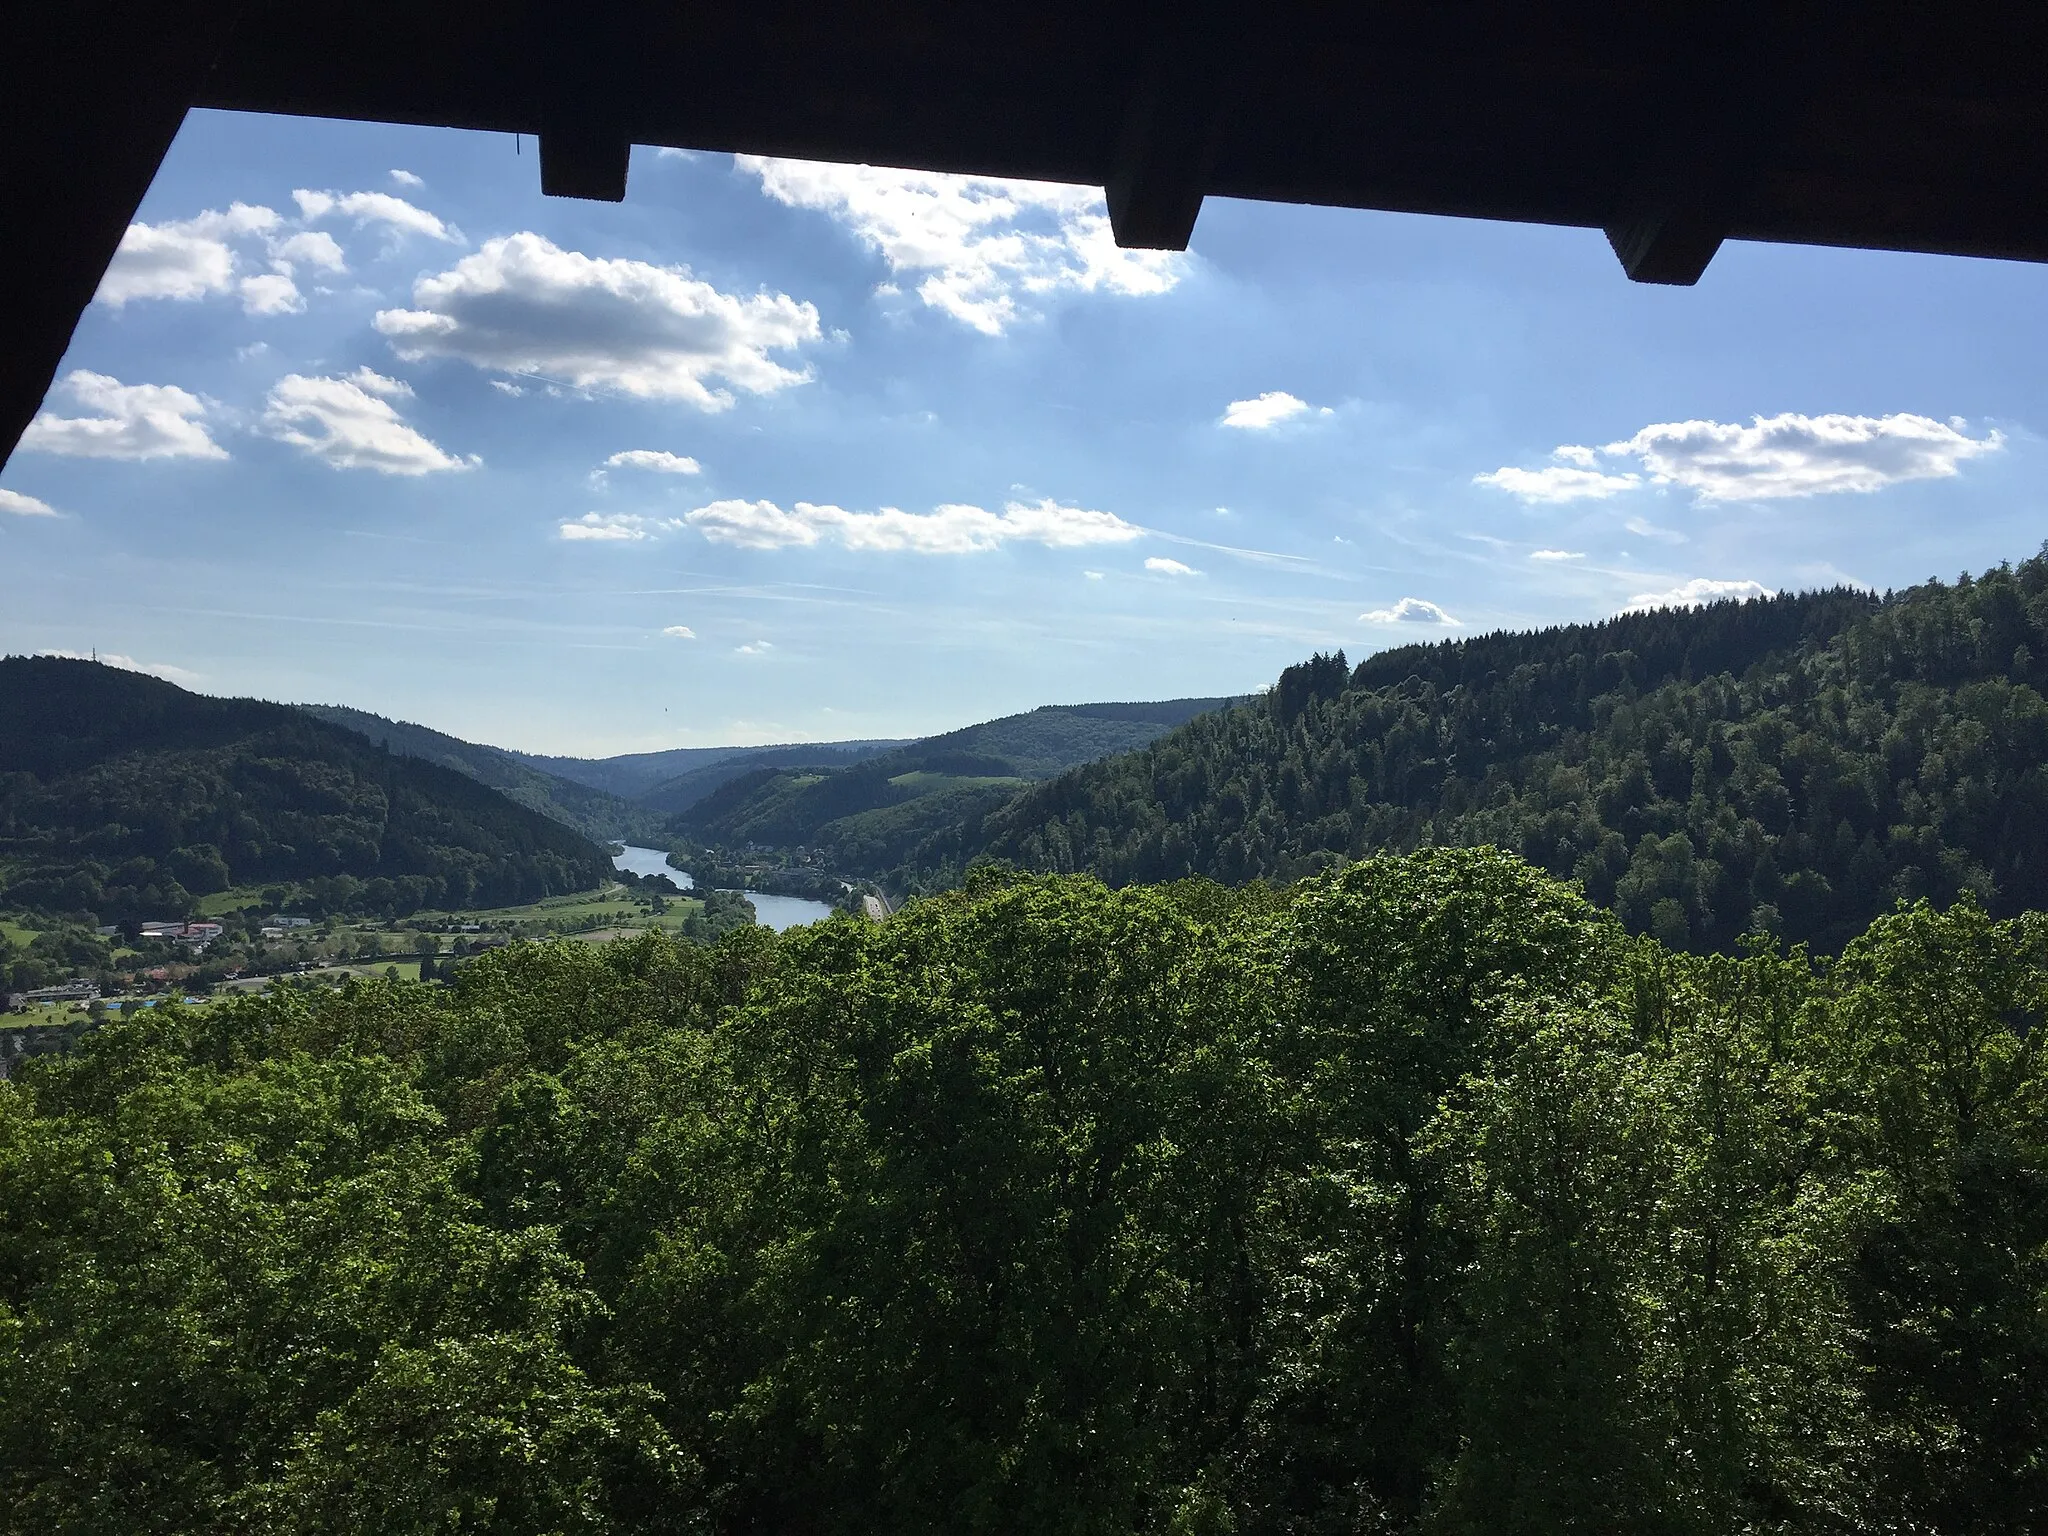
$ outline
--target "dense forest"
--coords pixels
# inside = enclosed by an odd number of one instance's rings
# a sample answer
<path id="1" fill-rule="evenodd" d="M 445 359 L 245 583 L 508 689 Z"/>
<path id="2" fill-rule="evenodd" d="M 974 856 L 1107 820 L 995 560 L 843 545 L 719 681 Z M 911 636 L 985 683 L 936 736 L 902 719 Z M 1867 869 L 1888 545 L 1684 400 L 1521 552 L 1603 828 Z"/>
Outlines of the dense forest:
<path id="1" fill-rule="evenodd" d="M 1116 885 L 1205 875 L 1230 883 L 1294 879 L 1380 849 L 1491 844 L 1520 854 L 1673 947 L 1726 950 L 1751 929 L 1835 950 L 1896 901 L 1972 894 L 1998 916 L 2048 905 L 2048 556 L 1885 596 L 1841 590 L 1620 616 L 1604 623 L 1390 650 L 1350 669 L 1340 654 L 1292 667 L 1261 700 L 1198 717 L 1141 751 L 1080 768 L 928 838 L 906 857 L 899 884 L 945 886 L 977 855 L 1051 871 L 1088 870 Z"/>
<path id="2" fill-rule="evenodd" d="M 1284 889 L 1191 882 L 1132 889 L 992 869 L 881 924 L 846 918 L 779 937 L 746 928 L 717 944 L 515 945 L 468 962 L 450 987 L 378 982 L 156 1012 L 101 1028 L 0 1086 L 0 1530 L 336 1532 L 1046 1533 L 1301 1536 L 1586 1532 L 1618 1536 L 2039 1530 L 2048 1502 L 2048 918 L 1993 921 L 1970 896 L 1884 915 L 1825 966 L 1765 944 L 1742 958 L 1673 952 L 1511 856 L 1488 849 L 1372 857 Z"/>
<path id="3" fill-rule="evenodd" d="M 535 768 L 517 756 L 493 747 L 471 743 L 429 728 L 338 705 L 300 705 L 302 710 L 331 724 L 348 728 L 384 749 L 451 768 L 494 789 L 516 803 L 544 814 L 595 841 L 659 839 L 665 830 L 666 817 L 606 791 Z"/>
<path id="4" fill-rule="evenodd" d="M 1157 702 L 1049 706 L 910 743 L 846 766 L 788 760 L 744 766 L 740 761 L 719 765 L 722 781 L 694 789 L 672 824 L 673 839 L 688 849 L 706 845 L 735 851 L 753 845 L 814 848 L 833 869 L 866 876 L 894 869 L 923 843 L 979 821 L 1028 783 L 1095 760 L 1142 747 L 1190 718 L 1228 702 L 1222 699 L 1183 699 Z"/>
<path id="5" fill-rule="evenodd" d="M 382 750 L 357 734 L 284 705 L 197 696 L 154 678 L 82 661 L 12 656 L 0 661 L 0 902 L 25 909 L 95 915 L 105 924 L 181 916 L 199 896 L 240 885 L 299 884 L 329 910 L 402 914 L 426 907 L 508 904 L 596 886 L 610 873 L 609 860 L 591 841 L 455 771 Z"/>

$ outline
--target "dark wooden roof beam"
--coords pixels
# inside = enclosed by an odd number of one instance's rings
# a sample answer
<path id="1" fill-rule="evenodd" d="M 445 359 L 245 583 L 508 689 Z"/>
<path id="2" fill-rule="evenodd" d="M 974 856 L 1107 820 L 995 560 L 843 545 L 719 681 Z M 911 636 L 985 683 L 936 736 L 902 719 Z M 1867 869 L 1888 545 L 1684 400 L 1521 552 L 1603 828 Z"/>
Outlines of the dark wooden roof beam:
<path id="1" fill-rule="evenodd" d="M 1114 238 L 1123 249 L 1186 250 L 1213 173 L 1223 125 L 1225 96 L 1232 79 L 1216 6 L 1195 3 L 1145 41 L 1104 191 Z"/>
<path id="2" fill-rule="evenodd" d="M 564 122 L 544 129 L 539 138 L 540 184 L 544 195 L 618 203 L 625 199 L 631 148 L 624 131 L 603 122 Z"/>

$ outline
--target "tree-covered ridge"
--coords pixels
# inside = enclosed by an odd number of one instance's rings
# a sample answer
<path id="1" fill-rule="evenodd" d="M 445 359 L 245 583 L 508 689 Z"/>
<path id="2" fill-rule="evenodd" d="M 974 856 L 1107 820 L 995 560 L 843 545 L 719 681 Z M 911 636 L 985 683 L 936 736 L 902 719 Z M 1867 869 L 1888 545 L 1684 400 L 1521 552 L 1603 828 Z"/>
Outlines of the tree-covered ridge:
<path id="1" fill-rule="evenodd" d="M 492 788 L 517 803 L 544 814 L 594 840 L 641 840 L 660 836 L 665 818 L 606 791 L 543 771 L 498 748 L 471 743 L 436 730 L 339 705 L 299 705 L 301 709 L 315 717 L 354 731 L 382 748 L 450 768 Z"/>
<path id="2" fill-rule="evenodd" d="M 1348 670 L 1339 656 L 1292 667 L 1261 701 L 1197 718 L 1141 752 L 1080 768 L 924 846 L 911 858 L 912 878 L 942 881 L 979 853 L 1047 870 L 1087 869 L 1116 884 L 1204 874 L 1228 882 L 1292 879 L 1380 849 L 1486 843 L 1512 849 L 1673 946 L 1724 949 L 1756 927 L 1833 950 L 1897 901 L 1973 894 L 1999 915 L 2048 905 L 2048 558 L 1885 596 L 1836 591 L 1622 616 L 1607 623 L 1393 650 Z"/>
<path id="3" fill-rule="evenodd" d="M 149 677 L 79 661 L 15 656 L 0 666 L 0 902 L 53 912 L 89 912 L 111 922 L 180 915 L 195 897 L 237 885 L 319 881 L 332 907 L 403 913 L 420 908 L 511 903 L 596 886 L 610 870 L 603 852 L 585 838 L 454 771 L 381 750 L 354 733 L 281 705 L 198 696 Z"/>
<path id="4" fill-rule="evenodd" d="M 2048 942 L 2040 916 L 1995 924 L 1970 902 L 1887 915 L 1826 969 L 1771 951 L 1740 959 L 1673 954 L 1510 857 L 1482 849 L 1368 860 L 1284 892 L 992 876 L 898 915 L 689 948 L 657 937 L 604 947 L 518 945 L 471 962 L 450 990 L 374 982 L 333 997 L 287 993 L 105 1027 L 0 1094 L 0 1529 L 799 1533 L 1195 1533 L 1965 1533 L 2036 1528 L 2048 1486 L 2048 1085 L 2041 1053 Z"/>
<path id="5" fill-rule="evenodd" d="M 733 777 L 689 800 L 672 827 L 680 843 L 737 850 L 753 846 L 813 849 L 835 870 L 872 877 L 897 868 L 924 842 L 975 822 L 1011 797 L 1024 783 L 1148 743 L 1191 717 L 1230 702 L 1223 699 L 1182 699 L 1156 702 L 1050 706 L 910 743 L 853 764 L 776 762 L 741 771 L 736 763 L 719 766 Z"/>

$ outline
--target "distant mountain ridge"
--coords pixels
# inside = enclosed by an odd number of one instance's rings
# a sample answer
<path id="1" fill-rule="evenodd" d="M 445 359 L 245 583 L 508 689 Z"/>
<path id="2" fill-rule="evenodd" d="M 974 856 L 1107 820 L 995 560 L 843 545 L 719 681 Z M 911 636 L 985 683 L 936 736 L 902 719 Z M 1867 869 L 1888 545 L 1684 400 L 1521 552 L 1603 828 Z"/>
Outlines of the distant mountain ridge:
<path id="1" fill-rule="evenodd" d="M 804 763 L 753 763 L 680 809 L 675 826 L 690 841 L 732 849 L 753 845 L 815 848 L 836 870 L 873 876 L 893 869 L 923 840 L 950 827 L 977 820 L 1033 782 L 1075 766 L 1144 745 L 1189 719 L 1232 702 L 1224 697 L 1161 701 L 1048 706 L 916 741 L 842 767 Z"/>
<path id="2" fill-rule="evenodd" d="M 520 802 L 598 839 L 661 842 L 673 831 L 700 832 L 780 776 L 810 780 L 886 760 L 885 780 L 919 772 L 976 781 L 975 792 L 959 811 L 1003 798 L 1026 782 L 1051 776 L 1072 766 L 1143 745 L 1189 717 L 1232 701 L 1222 698 L 1050 705 L 920 739 L 879 739 L 765 746 L 679 748 L 600 759 L 542 755 L 473 743 L 421 726 L 334 704 L 302 706 L 306 711 L 392 749 L 463 772 Z M 810 809 L 752 829 L 784 842 L 814 842 L 823 822 L 845 814 L 887 809 L 922 795 L 899 787 L 829 802 L 845 807 L 828 816 Z M 734 826 L 718 826 L 713 834 L 740 843 L 758 840 Z M 935 808 L 927 805 L 916 820 L 929 831 Z M 701 808 L 716 795 L 716 809 Z"/>
<path id="3" fill-rule="evenodd" d="M 107 921 L 178 915 L 198 896 L 243 884 L 318 884 L 328 908 L 398 913 L 430 907 L 512 904 L 598 885 L 609 876 L 609 860 L 592 841 L 455 769 L 377 746 L 358 733 L 291 706 L 194 694 L 154 678 L 90 662 L 44 657 L 0 659 L 0 903 L 52 912 L 90 912 Z"/>
<path id="4" fill-rule="evenodd" d="M 505 755 L 540 771 L 629 800 L 639 800 L 663 784 L 737 758 L 756 757 L 775 760 L 779 754 L 817 754 L 826 759 L 839 758 L 850 761 L 908 743 L 903 739 L 805 744 L 780 744 L 750 747 L 703 747 L 677 748 L 598 759 L 532 754 L 499 748 Z"/>

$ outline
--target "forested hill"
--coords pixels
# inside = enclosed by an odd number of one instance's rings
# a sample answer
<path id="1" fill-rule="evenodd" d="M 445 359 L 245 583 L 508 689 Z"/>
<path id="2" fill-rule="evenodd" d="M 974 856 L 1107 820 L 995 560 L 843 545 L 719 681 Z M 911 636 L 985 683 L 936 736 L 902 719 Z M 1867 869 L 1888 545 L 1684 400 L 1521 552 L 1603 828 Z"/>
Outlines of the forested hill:
<path id="1" fill-rule="evenodd" d="M 834 868 L 873 876 L 889 871 L 932 834 L 977 821 L 1027 783 L 1149 743 L 1182 722 L 1231 701 L 1216 697 L 1160 701 L 1047 706 L 916 741 L 848 766 L 805 764 L 763 765 L 699 792 L 679 808 L 675 829 L 689 840 L 733 849 L 751 845 L 816 847 Z"/>
<path id="2" fill-rule="evenodd" d="M 1088 869 L 1117 884 L 1205 874 L 1230 882 L 1294 878 L 1377 849 L 1489 842 L 1519 853 L 1672 945 L 1726 949 L 1753 926 L 1834 949 L 1898 899 L 1972 891 L 1999 914 L 2048 904 L 2048 558 L 1879 597 L 1849 589 L 1621 616 L 1601 624 L 1396 649 L 1349 669 L 1340 654 L 1291 668 L 1261 700 L 1197 718 L 1143 751 L 1079 768 L 923 845 L 911 860 L 912 879 L 942 882 L 978 853 L 1050 870 Z"/>
<path id="3" fill-rule="evenodd" d="M 301 705 L 308 714 L 353 731 L 381 747 L 451 768 L 593 839 L 644 840 L 661 836 L 665 817 L 604 790 L 536 768 L 509 751 L 466 741 L 430 728 L 339 705 Z"/>
<path id="4" fill-rule="evenodd" d="M 396 913 L 429 906 L 509 903 L 596 885 L 609 873 L 605 854 L 587 839 L 451 769 L 383 750 L 357 734 L 284 705 L 195 695 L 154 678 L 82 661 L 12 656 L 0 661 L 0 904 L 54 912 L 92 912 L 107 922 L 180 915 L 195 897 L 237 885 L 320 881 L 325 905 Z"/>

